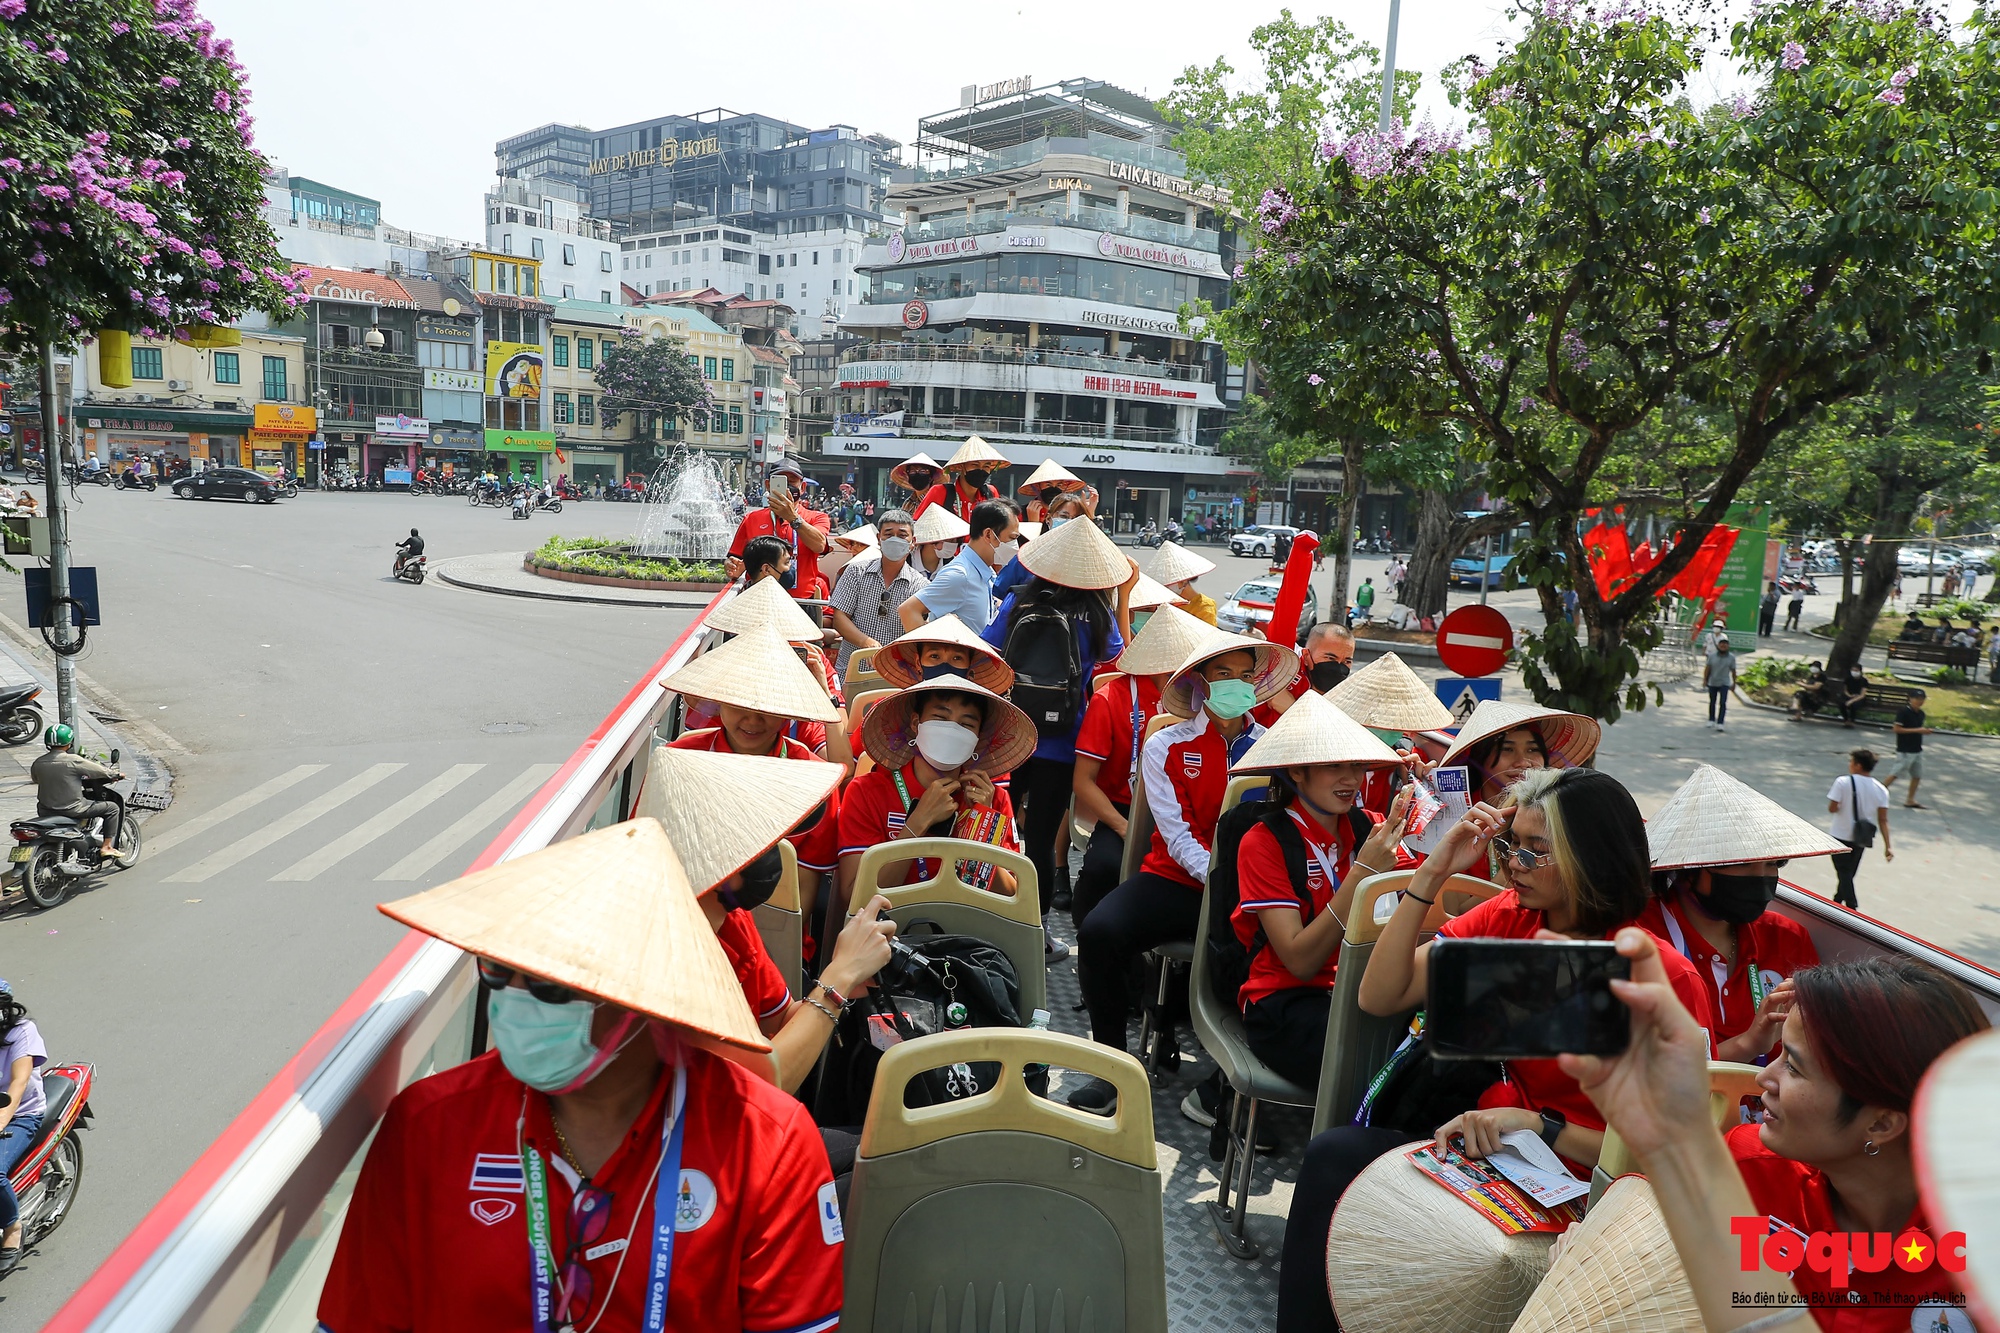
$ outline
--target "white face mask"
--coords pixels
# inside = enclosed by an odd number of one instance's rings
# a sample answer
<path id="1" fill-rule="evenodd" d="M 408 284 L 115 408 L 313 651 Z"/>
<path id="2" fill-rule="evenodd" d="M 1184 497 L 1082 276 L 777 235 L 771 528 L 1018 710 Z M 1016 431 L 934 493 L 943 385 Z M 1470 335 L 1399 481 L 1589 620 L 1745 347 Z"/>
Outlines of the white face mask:
<path id="1" fill-rule="evenodd" d="M 1003 569 L 1019 554 L 1019 543 L 1017 539 L 1000 544 L 996 549 L 992 564 L 997 569 Z"/>
<path id="2" fill-rule="evenodd" d="M 882 539 L 879 544 L 881 555 L 892 562 L 905 560 L 910 555 L 911 545 L 910 540 L 899 537 L 888 537 Z"/>
<path id="3" fill-rule="evenodd" d="M 959 723 L 941 720 L 920 722 L 917 728 L 917 748 L 922 757 L 934 768 L 941 770 L 955 770 L 968 761 L 978 747 L 978 734 Z"/>

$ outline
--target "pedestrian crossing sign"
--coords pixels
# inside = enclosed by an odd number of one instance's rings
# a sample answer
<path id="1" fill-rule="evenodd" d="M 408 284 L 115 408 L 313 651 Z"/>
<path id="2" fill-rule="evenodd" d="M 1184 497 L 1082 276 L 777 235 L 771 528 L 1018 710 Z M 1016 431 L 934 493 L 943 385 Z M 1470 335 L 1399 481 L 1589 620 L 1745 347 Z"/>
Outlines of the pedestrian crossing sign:
<path id="1" fill-rule="evenodd" d="M 1440 701 L 1452 712 L 1455 726 L 1462 725 L 1482 700 L 1498 700 L 1501 696 L 1501 681 L 1490 678 L 1443 677 L 1435 681 L 1435 692 Z"/>

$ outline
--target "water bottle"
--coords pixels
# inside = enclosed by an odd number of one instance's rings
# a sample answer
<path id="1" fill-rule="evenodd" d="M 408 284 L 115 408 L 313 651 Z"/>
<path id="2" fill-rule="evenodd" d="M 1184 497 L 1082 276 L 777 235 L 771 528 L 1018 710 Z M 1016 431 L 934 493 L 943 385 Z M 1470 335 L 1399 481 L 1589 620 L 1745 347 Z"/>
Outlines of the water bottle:
<path id="1" fill-rule="evenodd" d="M 1028 1029 L 1047 1031 L 1050 1027 L 1050 1013 L 1047 1009 L 1038 1008 L 1033 1010 L 1028 1025 Z"/>

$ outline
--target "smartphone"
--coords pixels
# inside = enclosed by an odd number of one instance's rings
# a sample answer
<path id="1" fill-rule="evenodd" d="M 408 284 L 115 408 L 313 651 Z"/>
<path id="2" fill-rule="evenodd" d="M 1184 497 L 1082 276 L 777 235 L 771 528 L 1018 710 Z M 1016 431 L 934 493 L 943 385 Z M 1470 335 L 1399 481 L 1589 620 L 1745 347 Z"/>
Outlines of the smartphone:
<path id="1" fill-rule="evenodd" d="M 782 474 L 773 474 L 767 482 L 767 491 L 771 494 L 787 498 L 791 497 L 791 490 L 789 478 Z"/>
<path id="2" fill-rule="evenodd" d="M 1561 1053 L 1612 1055 L 1623 1051 L 1629 1042 L 1629 1010 L 1610 990 L 1611 979 L 1629 979 L 1630 965 L 1610 941 L 1560 941 L 1439 938 L 1429 954 L 1426 1029 L 1433 1055 L 1441 1059 L 1508 1059 L 1549 1058 Z"/>

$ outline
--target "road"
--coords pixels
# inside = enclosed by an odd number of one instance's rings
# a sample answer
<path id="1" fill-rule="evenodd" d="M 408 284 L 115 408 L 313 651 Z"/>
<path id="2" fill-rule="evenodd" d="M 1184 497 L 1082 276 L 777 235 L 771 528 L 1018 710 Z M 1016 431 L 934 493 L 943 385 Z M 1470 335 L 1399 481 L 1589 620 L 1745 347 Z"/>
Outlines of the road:
<path id="1" fill-rule="evenodd" d="M 98 567 L 104 621 L 78 665 L 190 752 L 175 756 L 177 801 L 148 825 L 143 859 L 51 912 L 0 917 L 0 970 L 38 1019 L 53 1058 L 95 1061 L 100 1074 L 81 1200 L 61 1231 L 0 1287 L 0 1326 L 38 1327 L 387 951 L 399 932 L 373 905 L 456 876 L 656 659 L 694 613 L 507 598 L 386 578 L 394 542 L 419 525 L 432 558 L 524 548 L 554 533 L 629 535 L 640 507 L 589 503 L 524 522 L 448 499 L 311 493 L 271 506 L 86 489 L 73 512 L 78 563 Z"/>

